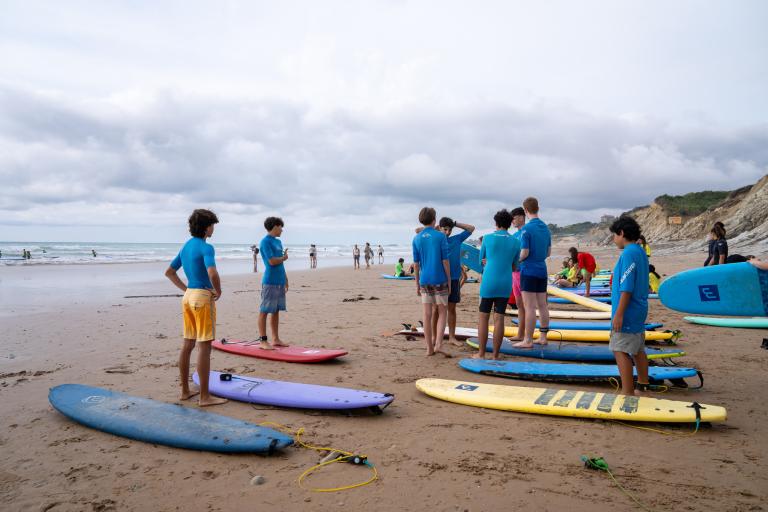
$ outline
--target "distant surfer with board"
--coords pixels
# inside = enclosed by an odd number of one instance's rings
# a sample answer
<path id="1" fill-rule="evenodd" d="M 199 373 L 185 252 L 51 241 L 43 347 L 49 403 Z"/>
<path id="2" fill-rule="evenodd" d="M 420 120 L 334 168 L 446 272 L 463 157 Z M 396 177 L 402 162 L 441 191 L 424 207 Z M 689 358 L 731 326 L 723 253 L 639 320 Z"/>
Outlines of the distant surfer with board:
<path id="1" fill-rule="evenodd" d="M 444 233 L 435 229 L 436 219 L 436 210 L 429 207 L 423 207 L 419 214 L 419 221 L 424 228 L 413 239 L 412 248 L 417 290 L 417 295 L 421 297 L 423 312 L 424 336 L 427 344 L 427 357 L 439 353 L 447 357 L 452 356 L 442 348 L 443 335 L 435 336 L 433 332 L 433 305 L 437 306 L 437 328 L 436 333 L 444 333 L 446 324 L 446 318 L 448 299 L 451 291 L 449 251 L 447 238 Z"/>
<path id="2" fill-rule="evenodd" d="M 494 309 L 493 359 L 498 359 L 500 349 L 504 334 L 504 316 L 512 287 L 513 272 L 519 264 L 520 250 L 520 241 L 508 232 L 512 222 L 512 214 L 503 208 L 495 214 L 494 219 L 496 231 L 484 236 L 480 249 L 480 258 L 483 265 L 483 277 L 480 287 L 480 298 L 478 322 L 478 339 L 482 341 L 478 344 L 479 352 L 472 358 L 485 359 L 486 345 L 491 310 Z"/>
<path id="3" fill-rule="evenodd" d="M 648 368 L 648 361 L 645 350 L 645 326 L 648 310 L 649 270 L 648 258 L 644 250 L 638 242 L 640 235 L 640 227 L 636 220 L 626 215 L 614 221 L 610 228 L 614 242 L 622 252 L 614 268 L 611 293 L 612 301 L 612 324 L 609 347 L 613 352 L 619 369 L 621 384 L 621 394 L 628 395 L 641 394 L 636 391 L 633 376 L 633 360 L 637 370 L 637 388 L 641 391 L 647 390 L 649 385 Z"/>
<path id="4" fill-rule="evenodd" d="M 280 239 L 284 226 L 283 220 L 278 217 L 267 217 L 263 223 L 267 233 L 260 243 L 260 251 L 265 268 L 262 280 L 261 303 L 259 311 L 258 326 L 261 348 L 269 350 L 279 347 L 289 346 L 280 340 L 279 333 L 279 311 L 286 311 L 286 293 L 289 288 L 289 284 L 285 269 L 284 263 L 288 258 L 288 249 L 284 250 Z M 269 314 L 272 337 L 272 343 L 267 342 L 267 318 Z"/>
<path id="5" fill-rule="evenodd" d="M 521 265 L 520 285 L 524 307 L 527 312 L 525 326 L 525 335 L 522 341 L 513 345 L 518 348 L 532 348 L 534 343 L 533 337 L 536 324 L 536 311 L 538 308 L 541 326 L 539 339 L 535 343 L 543 345 L 547 344 L 547 334 L 549 330 L 549 316 L 547 296 L 548 275 L 546 261 L 551 252 L 551 235 L 547 226 L 539 217 L 539 204 L 537 198 L 529 197 L 523 201 L 524 214 L 530 219 L 521 229 L 521 250 L 520 257 Z"/>
<path id="6" fill-rule="evenodd" d="M 216 268 L 214 247 L 205 241 L 212 236 L 218 218 L 212 211 L 204 209 L 196 209 L 189 218 L 189 231 L 192 236 L 185 244 L 165 272 L 166 277 L 177 287 L 184 292 L 182 303 L 183 327 L 183 343 L 178 362 L 181 382 L 181 400 L 186 400 L 200 393 L 198 404 L 202 406 L 225 404 L 227 400 L 214 397 L 209 394 L 209 385 L 211 343 L 215 338 L 216 314 L 216 302 L 222 293 L 219 275 Z M 198 349 L 197 370 L 200 382 L 199 390 L 191 387 L 189 381 L 189 371 L 191 354 L 197 343 Z M 188 281 L 186 285 L 179 277 L 177 273 L 182 266 Z"/>

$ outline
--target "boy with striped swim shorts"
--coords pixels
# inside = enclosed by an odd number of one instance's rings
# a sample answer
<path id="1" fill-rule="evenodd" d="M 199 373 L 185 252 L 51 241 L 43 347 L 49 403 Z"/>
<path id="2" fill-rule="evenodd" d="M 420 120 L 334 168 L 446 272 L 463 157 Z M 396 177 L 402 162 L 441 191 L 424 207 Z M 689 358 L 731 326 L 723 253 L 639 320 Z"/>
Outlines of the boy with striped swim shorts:
<path id="1" fill-rule="evenodd" d="M 413 259 L 415 268 L 415 277 L 417 288 L 417 295 L 421 297 L 423 308 L 423 320 L 425 340 L 427 345 L 427 357 L 439 353 L 447 357 L 452 357 L 442 346 L 446 323 L 447 305 L 451 290 L 449 252 L 447 239 L 445 234 L 435 229 L 436 217 L 436 211 L 429 207 L 423 207 L 419 214 L 419 222 L 425 227 L 414 238 L 412 244 Z M 436 305 L 438 318 L 435 333 L 432 332 L 433 305 Z"/>
<path id="2" fill-rule="evenodd" d="M 212 236 L 218 218 L 212 211 L 204 209 L 196 209 L 188 219 L 191 238 L 186 242 L 165 273 L 166 277 L 185 294 L 182 300 L 183 330 L 183 343 L 178 362 L 181 382 L 181 400 L 186 400 L 200 393 L 198 404 L 202 407 L 227 403 L 226 399 L 217 398 L 209 395 L 209 384 L 211 341 L 215 338 L 216 312 L 215 302 L 222 294 L 219 274 L 216 268 L 214 247 L 205 241 Z M 196 343 L 198 347 L 197 369 L 200 385 L 199 390 L 190 386 L 189 377 L 190 357 Z M 180 279 L 177 273 L 182 266 L 187 279 L 187 285 Z"/>

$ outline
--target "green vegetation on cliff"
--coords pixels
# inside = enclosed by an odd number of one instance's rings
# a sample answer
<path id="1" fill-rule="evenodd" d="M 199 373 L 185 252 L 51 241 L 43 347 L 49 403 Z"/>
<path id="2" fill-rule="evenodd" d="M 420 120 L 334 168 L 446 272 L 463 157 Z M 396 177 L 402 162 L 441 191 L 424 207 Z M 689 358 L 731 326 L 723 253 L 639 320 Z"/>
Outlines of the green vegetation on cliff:
<path id="1" fill-rule="evenodd" d="M 655 202 L 665 210 L 670 216 L 695 216 L 700 214 L 723 201 L 731 193 L 727 191 L 703 191 L 701 192 L 694 192 L 677 196 L 663 195 L 656 198 Z"/>

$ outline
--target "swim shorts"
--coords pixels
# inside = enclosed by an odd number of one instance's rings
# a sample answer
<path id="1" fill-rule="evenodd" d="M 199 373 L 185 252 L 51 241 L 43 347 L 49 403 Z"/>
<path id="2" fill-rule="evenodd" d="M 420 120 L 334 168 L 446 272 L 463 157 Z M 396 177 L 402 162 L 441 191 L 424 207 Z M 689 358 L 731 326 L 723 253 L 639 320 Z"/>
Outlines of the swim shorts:
<path id="1" fill-rule="evenodd" d="M 430 304 L 447 305 L 449 295 L 448 284 L 447 282 L 439 285 L 420 285 L 420 291 L 423 304 Z"/>
<path id="2" fill-rule="evenodd" d="M 546 277 L 537 277 L 533 276 L 521 275 L 520 278 L 520 287 L 522 292 L 542 293 L 546 293 L 547 289 L 548 281 Z"/>
<path id="3" fill-rule="evenodd" d="M 616 332 L 611 330 L 609 345 L 609 349 L 614 352 L 622 352 L 631 355 L 639 353 L 643 348 L 645 344 L 645 332 L 636 333 Z"/>
<path id="4" fill-rule="evenodd" d="M 497 314 L 503 314 L 505 313 L 508 300 L 508 297 L 501 297 L 497 298 L 480 298 L 479 310 L 481 313 L 490 314 L 492 307 Z"/>
<path id="5" fill-rule="evenodd" d="M 450 294 L 448 298 L 448 303 L 452 303 L 456 304 L 461 302 L 461 295 L 460 291 L 459 280 L 451 280 L 451 290 Z"/>
<path id="6" fill-rule="evenodd" d="M 276 313 L 280 311 L 286 311 L 286 292 L 285 285 L 278 285 L 262 284 L 261 299 L 260 312 L 270 314 Z"/>
<path id="7" fill-rule="evenodd" d="M 184 339 L 193 340 L 200 342 L 207 342 L 215 339 L 216 312 L 213 292 L 209 290 L 205 289 L 188 288 L 185 292 L 182 301 L 183 329 L 183 335 Z"/>
<path id="8" fill-rule="evenodd" d="M 513 282 L 512 295 L 518 297 L 516 296 L 521 296 L 522 293 L 520 285 L 520 273 L 519 271 L 515 271 L 514 273 L 513 271 Z"/>

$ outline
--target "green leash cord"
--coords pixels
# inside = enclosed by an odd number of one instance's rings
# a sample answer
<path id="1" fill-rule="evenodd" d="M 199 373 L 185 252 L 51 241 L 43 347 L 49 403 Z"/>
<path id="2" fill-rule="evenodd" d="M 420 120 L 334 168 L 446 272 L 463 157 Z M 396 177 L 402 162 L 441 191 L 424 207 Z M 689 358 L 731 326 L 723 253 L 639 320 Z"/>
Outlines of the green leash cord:
<path id="1" fill-rule="evenodd" d="M 638 506 L 647 512 L 653 512 L 653 510 L 643 504 L 633 495 L 626 490 L 616 479 L 606 461 L 601 457 L 594 457 L 592 458 L 585 456 L 580 457 L 586 468 L 606 472 L 612 480 L 616 486 Z"/>

